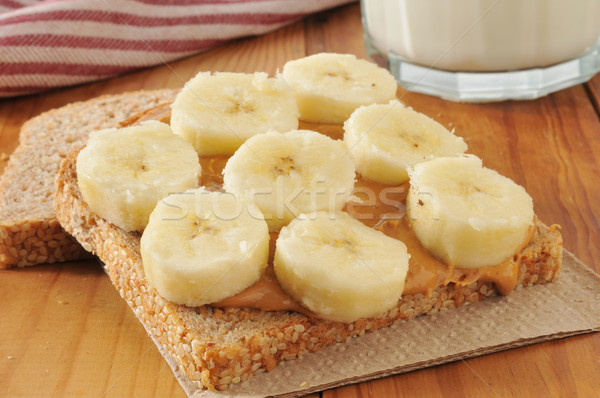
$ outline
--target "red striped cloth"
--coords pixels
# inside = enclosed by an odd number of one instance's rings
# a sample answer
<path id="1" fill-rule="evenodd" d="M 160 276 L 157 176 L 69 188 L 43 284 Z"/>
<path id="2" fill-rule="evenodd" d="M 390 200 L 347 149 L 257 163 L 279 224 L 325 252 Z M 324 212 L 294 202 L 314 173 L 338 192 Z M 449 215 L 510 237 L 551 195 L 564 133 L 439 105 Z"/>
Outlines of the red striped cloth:
<path id="1" fill-rule="evenodd" d="M 0 97 L 9 97 L 42 91 L 54 88 L 102 79 L 143 67 L 161 64 L 206 50 L 233 38 L 262 34 L 276 29 L 314 12 L 350 2 L 354 0 L 139 0 L 0 0 Z"/>

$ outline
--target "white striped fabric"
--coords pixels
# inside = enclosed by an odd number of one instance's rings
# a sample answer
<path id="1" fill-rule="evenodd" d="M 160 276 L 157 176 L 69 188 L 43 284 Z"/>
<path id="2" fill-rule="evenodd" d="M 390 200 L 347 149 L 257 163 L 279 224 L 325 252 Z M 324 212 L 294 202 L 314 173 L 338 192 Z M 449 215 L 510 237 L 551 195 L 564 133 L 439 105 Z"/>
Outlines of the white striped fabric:
<path id="1" fill-rule="evenodd" d="M 314 12 L 350 2 L 354 0 L 107 0 L 0 0 L 0 97 L 16 96 L 105 78 L 140 68 L 164 63 L 206 50 L 230 39 L 266 33 Z"/>

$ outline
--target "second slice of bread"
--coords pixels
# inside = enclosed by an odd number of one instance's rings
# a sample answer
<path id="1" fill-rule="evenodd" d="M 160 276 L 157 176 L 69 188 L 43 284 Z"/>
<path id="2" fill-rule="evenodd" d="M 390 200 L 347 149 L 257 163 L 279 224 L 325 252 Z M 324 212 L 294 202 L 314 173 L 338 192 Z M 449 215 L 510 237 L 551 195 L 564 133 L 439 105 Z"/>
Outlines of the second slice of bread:
<path id="1" fill-rule="evenodd" d="M 23 125 L 19 137 L 20 143 L 12 155 L 0 180 L 0 268 L 8 268 L 14 266 L 24 267 L 38 264 L 75 260 L 88 255 L 72 237 L 65 233 L 57 221 L 54 211 L 54 179 L 61 162 L 72 150 L 85 144 L 91 131 L 112 127 L 117 127 L 118 123 L 143 110 L 164 102 L 172 101 L 178 90 L 163 89 L 154 91 L 139 91 L 98 97 L 87 101 L 74 103 L 44 113 L 30 120 Z"/>
<path id="2" fill-rule="evenodd" d="M 150 286 L 145 278 L 139 248 L 140 234 L 128 233 L 92 213 L 82 197 L 78 187 L 75 167 L 78 150 L 64 160 L 57 176 L 56 213 L 61 225 L 80 242 L 85 249 L 95 254 L 104 262 L 113 284 L 146 327 L 170 353 L 187 376 L 203 388 L 225 390 L 232 384 L 242 382 L 258 371 L 273 369 L 279 361 L 293 359 L 307 352 L 317 351 L 329 345 L 390 325 L 398 319 L 411 319 L 417 316 L 454 308 L 469 302 L 477 302 L 497 292 L 493 283 L 478 281 L 466 286 L 450 285 L 437 287 L 430 296 L 419 294 L 402 296 L 397 305 L 381 317 L 364 319 L 351 323 L 333 322 L 284 311 L 270 312 L 244 308 L 220 309 L 209 306 L 189 307 L 166 301 Z M 553 281 L 560 272 L 562 253 L 562 238 L 556 229 L 537 222 L 533 236 L 529 244 L 511 259 L 518 267 L 518 286 L 525 286 Z"/>

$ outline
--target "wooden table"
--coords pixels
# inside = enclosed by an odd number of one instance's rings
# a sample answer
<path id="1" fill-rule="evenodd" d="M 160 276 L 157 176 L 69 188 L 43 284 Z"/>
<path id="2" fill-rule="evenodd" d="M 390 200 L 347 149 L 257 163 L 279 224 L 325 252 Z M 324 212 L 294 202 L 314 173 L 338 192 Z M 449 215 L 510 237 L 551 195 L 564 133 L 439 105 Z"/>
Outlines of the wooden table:
<path id="1" fill-rule="evenodd" d="M 90 261 L 0 271 L 0 395 L 14 396 L 183 397 L 184 393 L 141 325 L 113 287 L 97 262 Z M 600 78 L 599 74 L 592 81 L 534 101 L 469 104 L 455 103 L 428 96 L 399 91 L 400 100 L 451 128 L 466 139 L 470 151 L 484 159 L 484 164 L 522 184 L 533 197 L 536 213 L 545 223 L 561 223 L 565 246 L 591 268 L 600 271 L 600 160 L 596 154 L 600 153 Z M 273 74 L 288 60 L 323 51 L 352 53 L 365 58 L 358 3 L 315 15 L 265 36 L 239 40 L 190 58 L 105 81 L 16 99 L 0 100 L 0 153 L 10 154 L 17 144 L 20 125 L 28 119 L 46 110 L 99 95 L 138 89 L 177 88 L 200 70 L 248 72 L 260 70 Z M 600 396 L 600 332 L 543 343 L 323 392 L 322 397 L 361 397 L 408 396 L 412 397 L 517 396 Z"/>

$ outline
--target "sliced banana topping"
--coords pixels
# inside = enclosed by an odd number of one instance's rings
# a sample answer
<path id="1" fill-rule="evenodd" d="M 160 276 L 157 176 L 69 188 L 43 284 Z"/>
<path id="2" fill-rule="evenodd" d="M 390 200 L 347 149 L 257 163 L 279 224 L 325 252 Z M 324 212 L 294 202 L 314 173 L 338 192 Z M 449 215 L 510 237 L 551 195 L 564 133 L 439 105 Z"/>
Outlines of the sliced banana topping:
<path id="1" fill-rule="evenodd" d="M 301 213 L 328 210 L 332 212 L 342 209 L 353 190 L 355 171 L 353 162 L 343 142 L 333 140 L 326 136 L 309 130 L 295 130 L 284 134 L 273 132 L 257 135 L 248 140 L 228 161 L 223 171 L 224 177 L 224 189 L 254 202 L 263 213 L 271 230 L 279 229 Z"/>
<path id="2" fill-rule="evenodd" d="M 291 88 L 279 78 L 269 78 L 266 73 L 258 72 L 253 74 L 200 72 L 185 85 L 172 104 L 171 125 L 174 132 L 193 144 L 200 156 L 233 154 L 237 148 L 251 136 L 271 130 L 283 132 L 298 128 L 298 110 Z"/>
<path id="3" fill-rule="evenodd" d="M 352 322 L 359 319 L 383 314 L 398 303 L 403 290 L 408 269 L 408 256 L 406 245 L 400 241 L 387 236 L 366 226 L 346 213 L 340 212 L 333 214 L 326 212 L 319 212 L 310 214 L 304 214 L 282 229 L 276 243 L 274 262 L 274 269 L 278 280 L 285 291 L 303 305 L 324 318 L 336 321 Z"/>
<path id="4" fill-rule="evenodd" d="M 344 124 L 344 140 L 356 162 L 357 171 L 365 177 L 386 184 L 401 184 L 409 179 L 407 169 L 420 162 L 426 161 L 438 156 L 457 156 L 463 154 L 467 149 L 467 145 L 461 137 L 457 137 L 436 121 L 403 105 L 397 99 L 385 104 L 375 104 L 358 108 Z"/>
<path id="5" fill-rule="evenodd" d="M 411 172 L 411 185 L 407 199 L 407 213 L 410 224 L 421 244 L 435 256 L 448 264 L 464 268 L 474 268 L 497 265 L 506 260 L 514 254 L 529 235 L 529 229 L 532 225 L 534 215 L 532 199 L 522 187 L 493 170 L 483 167 L 480 159 L 472 155 L 465 155 L 460 157 L 448 158 L 437 158 L 430 161 L 417 164 Z"/>
<path id="6" fill-rule="evenodd" d="M 149 283 L 165 298 L 176 303 L 192 306 L 196 306 L 215 302 L 238 293 L 256 282 L 267 265 L 270 238 L 267 225 L 257 207 L 229 193 L 211 192 L 200 188 L 182 193 L 170 195 L 159 202 L 150 216 L 150 220 L 141 238 L 140 247 L 144 270 Z"/>
<path id="7" fill-rule="evenodd" d="M 355 109 L 362 105 L 387 102 L 395 97 L 397 89 L 397 84 L 393 76 L 385 69 L 365 60 L 359 59 L 350 54 L 321 53 L 288 62 L 284 65 L 282 76 L 294 89 L 295 94 L 301 119 L 309 122 L 322 123 L 343 123 Z"/>
<path id="8" fill-rule="evenodd" d="M 173 192 L 180 192 L 197 187 L 201 170 L 197 154 L 191 144 L 173 134 L 168 125 L 157 121 L 146 121 L 140 125 L 117 129 L 108 129 L 91 133 L 87 146 L 79 153 L 76 166 L 78 183 L 84 199 L 92 211 L 110 222 L 127 231 L 142 231 L 146 225 L 150 214 L 158 200 Z"/>
<path id="9" fill-rule="evenodd" d="M 269 262 L 270 231 L 279 231 L 272 264 L 282 289 L 303 306 L 327 320 L 346 322 L 381 315 L 397 305 L 404 289 L 410 256 L 404 243 L 369 227 L 342 210 L 352 194 L 357 171 L 368 179 L 395 186 L 411 179 L 406 205 L 408 221 L 420 243 L 434 256 L 452 267 L 471 268 L 498 265 L 510 258 L 528 238 L 534 221 L 533 201 L 521 186 L 482 165 L 480 158 L 464 154 L 468 145 L 440 124 L 395 100 L 397 83 L 388 71 L 353 55 L 321 53 L 286 63 L 280 76 L 270 79 L 266 73 L 199 73 L 187 83 L 173 102 L 170 125 L 150 120 L 136 126 L 94 132 L 77 158 L 77 178 L 83 197 L 93 212 L 126 231 L 142 231 L 140 251 L 146 278 L 162 297 L 178 304 L 196 306 L 213 303 L 236 295 L 257 282 Z M 197 188 L 201 170 L 198 156 L 231 155 L 223 171 L 223 193 Z M 344 123 L 343 142 L 309 130 L 298 130 L 298 118 L 315 123 Z"/>

